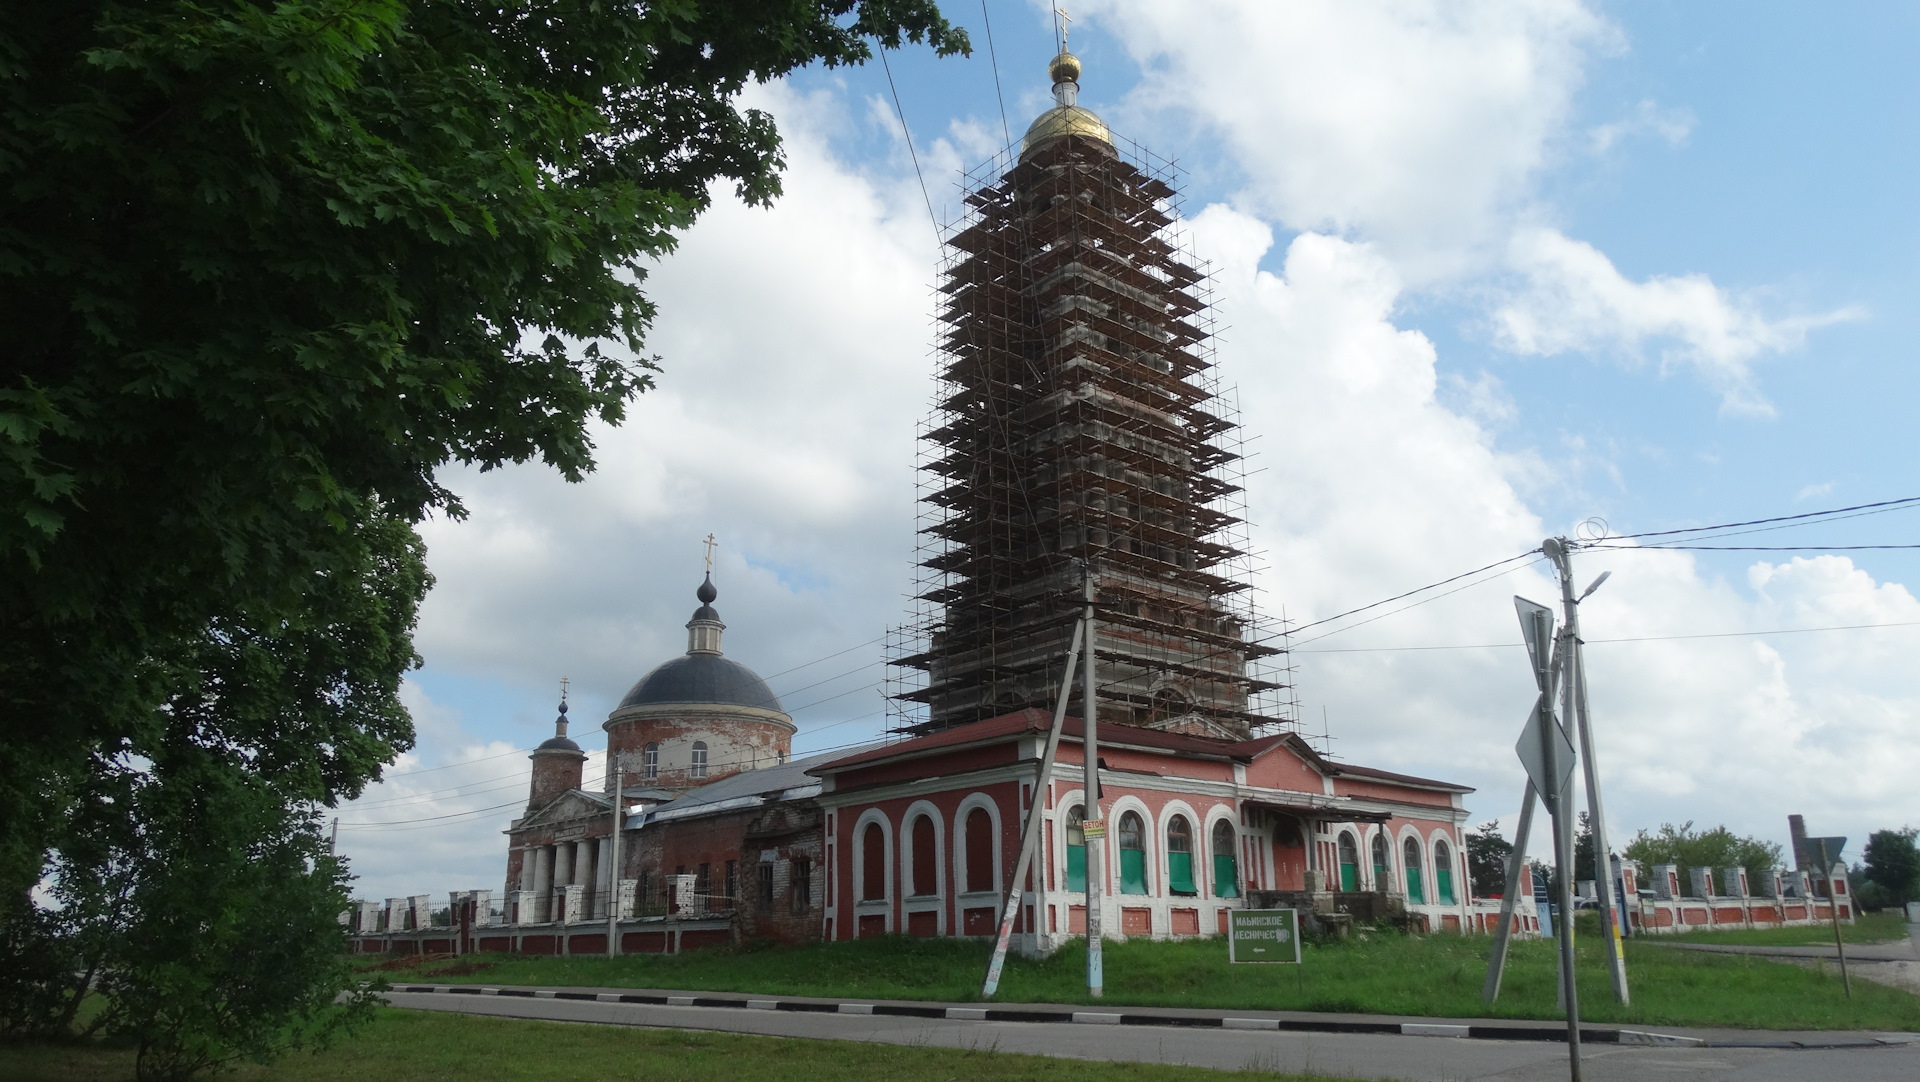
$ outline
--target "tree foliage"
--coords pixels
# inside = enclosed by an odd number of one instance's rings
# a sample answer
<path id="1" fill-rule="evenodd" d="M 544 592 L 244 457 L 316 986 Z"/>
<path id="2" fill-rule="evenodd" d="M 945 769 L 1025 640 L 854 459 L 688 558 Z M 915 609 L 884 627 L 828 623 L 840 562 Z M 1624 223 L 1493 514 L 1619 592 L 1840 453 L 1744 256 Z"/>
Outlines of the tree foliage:
<path id="1" fill-rule="evenodd" d="M 1696 831 L 1691 820 L 1679 825 L 1663 824 L 1655 834 L 1641 829 L 1624 849 L 1624 855 L 1649 870 L 1655 864 L 1677 864 L 1683 890 L 1690 882 L 1691 868 L 1701 866 L 1721 868 L 1746 867 L 1750 883 L 1761 883 L 1774 869 L 1782 866 L 1783 847 L 1777 843 L 1736 835 L 1724 826 Z M 1720 889 L 1716 878 L 1714 889 Z"/>
<path id="2" fill-rule="evenodd" d="M 1874 831 L 1870 836 L 1864 849 L 1864 870 L 1867 879 L 1884 893 L 1891 904 L 1901 907 L 1920 896 L 1920 847 L 1916 847 L 1916 837 L 1920 832 L 1912 828 Z"/>
<path id="3" fill-rule="evenodd" d="M 1489 820 L 1464 836 L 1473 894 L 1479 897 L 1502 897 L 1506 889 L 1507 864 L 1513 849 L 1512 843 L 1505 839 L 1496 820 Z"/>
<path id="4" fill-rule="evenodd" d="M 910 39 L 949 54 L 968 45 L 928 0 L 773 0 L 747 5 L 536 0 L 508 6 L 449 0 L 20 0 L 0 23 L 0 320 L 9 337 L 0 390 L 0 799 L 0 1024 L 34 1027 L 69 1016 L 60 974 L 113 974 L 108 1025 L 160 1041 L 142 1059 L 162 1073 L 265 1050 L 250 1040 L 268 1015 L 231 1005 L 164 1006 L 233 987 L 275 1005 L 284 1038 L 333 994 L 312 968 L 234 946 L 261 915 L 232 900 L 273 883 L 287 933 L 326 939 L 315 915 L 340 901 L 338 875 L 312 854 L 308 827 L 267 811 L 354 797 L 413 736 L 397 694 L 426 577 L 414 522 L 461 506 L 435 478 L 441 466 L 542 460 L 573 480 L 592 467 L 589 424 L 618 421 L 659 369 L 642 351 L 653 309 L 644 292 L 646 268 L 726 185 L 749 203 L 775 198 L 783 161 L 772 119 L 737 103 L 740 89 L 809 63 L 850 64 Z M 279 967 L 320 1000 L 248 984 L 240 966 Z M 223 853 L 303 853 L 299 862 L 260 859 L 257 872 L 221 872 Z M 160 870 L 178 866 L 230 886 L 175 890 Z M 42 881 L 72 896 L 56 919 L 28 895 Z M 179 971 L 129 949 L 137 937 L 182 953 Z M 212 814 L 228 797 L 250 811 Z"/>

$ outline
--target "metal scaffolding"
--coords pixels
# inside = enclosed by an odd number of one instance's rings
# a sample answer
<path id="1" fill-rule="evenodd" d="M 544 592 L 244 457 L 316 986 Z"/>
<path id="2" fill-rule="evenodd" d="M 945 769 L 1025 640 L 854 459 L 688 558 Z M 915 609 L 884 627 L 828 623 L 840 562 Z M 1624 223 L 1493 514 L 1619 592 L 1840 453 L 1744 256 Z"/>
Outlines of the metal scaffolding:
<path id="1" fill-rule="evenodd" d="M 1050 706 L 1081 599 L 1081 565 L 1091 564 L 1100 600 L 1099 707 L 1101 719 L 1234 739 L 1284 724 L 1285 654 L 1254 611 L 1244 509 L 1244 461 L 1236 399 L 1221 389 L 1213 361 L 1214 326 L 1208 277 L 1186 249 L 1173 166 L 1128 143 L 1124 155 L 1106 140 L 1074 134 L 1003 153 L 963 178 L 965 215 L 946 230 L 939 303 L 938 390 L 920 442 L 920 523 L 915 618 L 891 637 L 893 728 L 897 732 L 925 733 L 1030 707 Z"/>

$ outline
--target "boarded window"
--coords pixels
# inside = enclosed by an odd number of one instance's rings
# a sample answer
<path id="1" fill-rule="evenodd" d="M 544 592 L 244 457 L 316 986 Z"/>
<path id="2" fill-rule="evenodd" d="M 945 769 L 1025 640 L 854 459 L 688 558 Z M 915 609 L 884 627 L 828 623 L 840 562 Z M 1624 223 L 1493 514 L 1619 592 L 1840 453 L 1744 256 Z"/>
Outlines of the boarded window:
<path id="1" fill-rule="evenodd" d="M 911 831 L 912 894 L 916 896 L 929 896 L 937 893 L 936 830 L 931 816 L 921 815 L 914 820 Z"/>
<path id="2" fill-rule="evenodd" d="M 1221 898 L 1235 898 L 1239 896 L 1237 864 L 1238 837 L 1233 823 L 1221 819 L 1213 829 L 1213 850 L 1214 896 Z"/>
<path id="3" fill-rule="evenodd" d="M 810 911 L 812 891 L 810 861 L 803 859 L 795 859 L 790 866 L 790 893 L 793 912 L 804 913 Z"/>
<path id="4" fill-rule="evenodd" d="M 1086 888 L 1086 849 L 1083 829 L 1084 811 L 1083 806 L 1075 806 L 1068 811 L 1065 830 L 1067 849 L 1065 890 L 1085 892 Z"/>
<path id="5" fill-rule="evenodd" d="M 1127 811 L 1119 820 L 1118 838 L 1120 861 L 1120 893 L 1144 895 L 1149 892 L 1145 873 L 1144 830 L 1143 822 L 1137 813 Z"/>
<path id="6" fill-rule="evenodd" d="M 877 823 L 868 823 L 862 836 L 862 857 L 861 900 L 880 900 L 885 898 L 885 872 L 886 846 L 882 827 Z"/>
<path id="7" fill-rule="evenodd" d="M 1168 857 L 1169 889 L 1173 894 L 1192 895 L 1198 894 L 1193 875 L 1193 842 L 1191 825 L 1185 817 L 1177 815 L 1169 819 L 1166 840 Z"/>
<path id="8" fill-rule="evenodd" d="M 1404 843 L 1403 850 L 1407 896 L 1410 903 L 1417 904 L 1425 904 L 1424 882 L 1420 846 L 1415 838 L 1407 838 Z"/>
<path id="9" fill-rule="evenodd" d="M 991 814 L 984 808 L 976 807 L 969 812 L 965 821 L 965 891 L 989 891 L 995 889 L 993 878 L 993 826 Z"/>
<path id="10" fill-rule="evenodd" d="M 1356 842 L 1351 832 L 1342 831 L 1338 838 L 1337 848 L 1338 862 L 1339 889 L 1343 891 L 1355 891 L 1359 889 L 1358 878 L 1358 855 Z"/>

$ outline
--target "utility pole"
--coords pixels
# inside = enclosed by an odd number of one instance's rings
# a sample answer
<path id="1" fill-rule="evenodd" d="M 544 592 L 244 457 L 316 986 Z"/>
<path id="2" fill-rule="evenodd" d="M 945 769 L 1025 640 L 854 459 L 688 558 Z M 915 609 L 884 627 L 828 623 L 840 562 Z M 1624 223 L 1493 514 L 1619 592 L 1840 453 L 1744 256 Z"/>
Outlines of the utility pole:
<path id="1" fill-rule="evenodd" d="M 1043 754 L 1040 760 L 1021 849 L 1008 886 L 1007 897 L 996 942 L 982 990 L 982 998 L 990 998 L 996 993 L 1014 924 L 1024 904 L 1025 892 L 1024 883 L 1035 854 L 1039 851 L 1043 834 L 1045 800 L 1049 790 L 1069 697 L 1077 674 L 1078 656 L 1086 631 L 1084 618 L 1075 621 L 1052 723 Z"/>
<path id="2" fill-rule="evenodd" d="M 1092 563 L 1088 561 L 1083 567 L 1084 687 L 1084 782 L 1086 811 L 1082 826 L 1086 852 L 1086 901 L 1087 979 L 1089 996 L 1099 999 L 1103 994 L 1102 915 L 1106 824 L 1100 810 L 1099 759 L 1097 737 L 1097 691 L 1095 649 L 1095 588 Z"/>
<path id="3" fill-rule="evenodd" d="M 616 760 L 613 779 L 612 804 L 612 829 L 609 858 L 608 941 L 608 958 L 617 957 L 619 953 L 618 910 L 618 899 L 621 867 L 620 860 L 620 847 L 624 807 L 623 784 L 623 771 Z"/>
<path id="4" fill-rule="evenodd" d="M 1579 630 L 1579 605 L 1611 575 L 1605 572 L 1576 598 L 1569 543 L 1564 537 L 1543 541 L 1543 550 L 1558 570 L 1562 596 L 1563 717 L 1574 724 L 1582 764 L 1595 859 L 1596 885 L 1610 982 L 1620 1003 L 1631 1002 L 1620 933 L 1627 916 L 1617 910 L 1612 881 L 1611 852 L 1606 831 L 1604 808 L 1587 702 L 1583 646 Z"/>

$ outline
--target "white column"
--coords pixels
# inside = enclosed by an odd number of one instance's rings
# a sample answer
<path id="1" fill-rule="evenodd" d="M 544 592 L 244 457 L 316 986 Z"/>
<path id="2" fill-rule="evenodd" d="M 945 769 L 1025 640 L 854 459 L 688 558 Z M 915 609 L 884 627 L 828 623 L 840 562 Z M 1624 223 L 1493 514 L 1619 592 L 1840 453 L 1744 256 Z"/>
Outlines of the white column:
<path id="1" fill-rule="evenodd" d="M 576 919 L 586 919 L 590 917 L 593 904 L 595 857 L 598 844 L 598 840 L 583 840 L 575 843 L 574 875 L 572 882 L 584 887 L 585 907 Z"/>
<path id="2" fill-rule="evenodd" d="M 531 851 L 528 855 L 535 868 L 531 889 L 538 895 L 544 895 L 550 891 L 553 879 L 554 848 L 550 846 L 541 846 Z"/>
<path id="3" fill-rule="evenodd" d="M 572 884 L 573 859 L 575 848 L 574 843 L 562 843 L 553 846 L 552 886 L 557 889 Z"/>
<path id="4" fill-rule="evenodd" d="M 522 861 L 519 874 L 518 889 L 525 891 L 534 889 L 536 858 L 536 851 L 530 847 L 522 847 Z"/>

